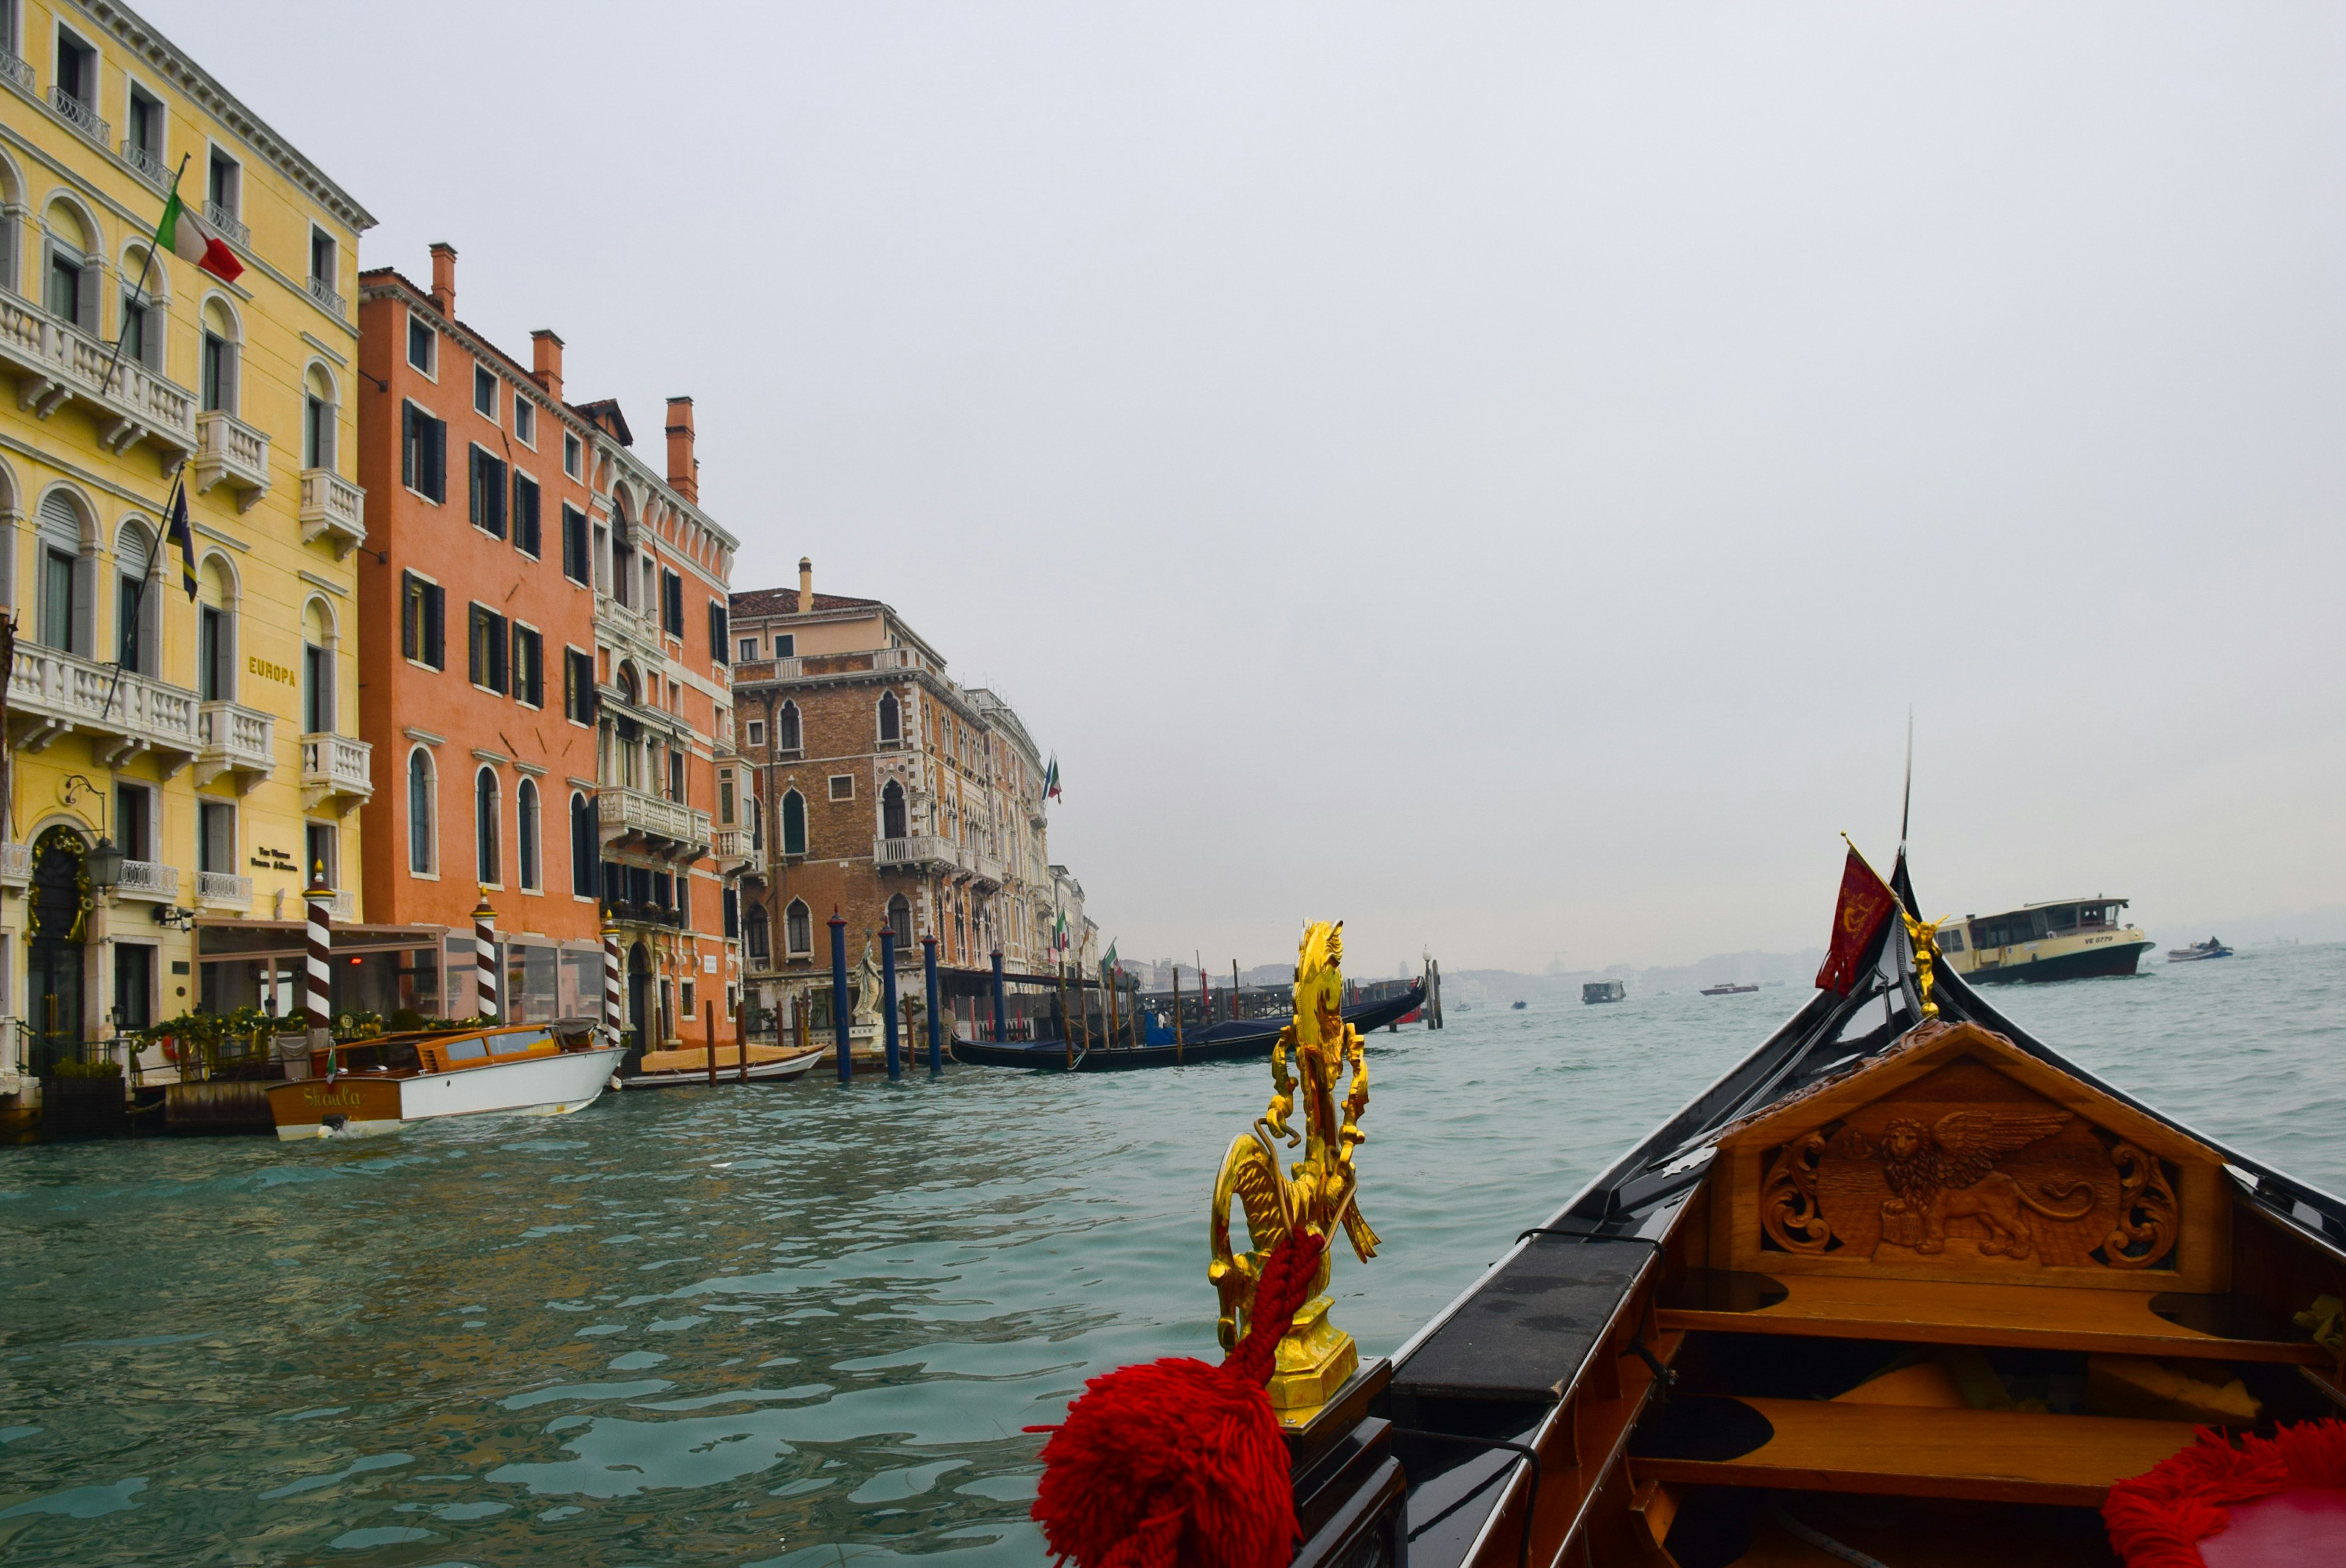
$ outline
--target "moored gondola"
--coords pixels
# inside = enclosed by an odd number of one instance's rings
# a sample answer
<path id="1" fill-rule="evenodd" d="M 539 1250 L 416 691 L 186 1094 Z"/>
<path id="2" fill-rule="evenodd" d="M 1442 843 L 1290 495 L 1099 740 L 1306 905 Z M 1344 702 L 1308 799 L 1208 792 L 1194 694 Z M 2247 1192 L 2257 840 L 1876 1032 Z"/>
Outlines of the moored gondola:
<path id="1" fill-rule="evenodd" d="M 1230 1061 L 1262 1060 L 1270 1056 L 1287 1018 L 1228 1020 L 1174 1044 L 1118 1045 L 1052 1038 L 1031 1042 L 1005 1043 L 955 1041 L 951 1047 L 955 1060 L 964 1064 L 1025 1068 L 1030 1070 L 1096 1072 L 1122 1071 Z M 1396 1023 L 1423 1004 L 1424 989 L 1420 982 L 1400 994 L 1343 1010 L 1343 1020 L 1364 1033 Z"/>
<path id="2" fill-rule="evenodd" d="M 2275 1492 L 2307 1473 L 2346 1482 L 2345 1360 L 2337 1324 L 2346 1269 L 2346 1207 L 2149 1107 L 2016 1027 L 1955 975 L 1933 972 L 1932 928 L 1914 919 L 1902 858 L 1894 895 L 1876 879 L 1836 911 L 1836 932 L 1864 933 L 1792 1020 L 1532 1231 L 1402 1348 L 1345 1442 L 1397 1458 L 1406 1491 L 1311 1483 L 1311 1516 L 1353 1520 L 1344 1531 L 1308 1530 L 1297 1563 L 1404 1560 L 1413 1568 L 1563 1563 L 1696 1568 L 1801 1563 L 2117 1563 L 2112 1544 L 2190 1531 L 2193 1476 L 2264 1467 L 2229 1501 L 2237 1531 L 2308 1529 Z"/>

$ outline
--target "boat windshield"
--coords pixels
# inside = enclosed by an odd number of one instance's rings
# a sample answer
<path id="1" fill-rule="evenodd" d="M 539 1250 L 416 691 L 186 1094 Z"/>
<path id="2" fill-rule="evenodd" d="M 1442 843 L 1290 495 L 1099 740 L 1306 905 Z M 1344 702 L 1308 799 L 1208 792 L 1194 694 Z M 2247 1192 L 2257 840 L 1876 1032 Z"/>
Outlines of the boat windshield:
<path id="1" fill-rule="evenodd" d="M 450 1062 L 464 1062 L 484 1059 L 489 1053 L 487 1043 L 479 1035 L 452 1042 L 442 1048 L 442 1054 Z"/>
<path id="2" fill-rule="evenodd" d="M 361 1041 L 336 1046 L 334 1054 L 340 1072 L 350 1072 L 413 1070 L 421 1064 L 414 1044 L 411 1041 Z"/>
<path id="3" fill-rule="evenodd" d="M 2117 928 L 2123 923 L 2120 913 L 2124 904 L 2113 901 L 2085 904 L 2079 908 L 2079 923 L 2082 928 L 2099 930 Z"/>

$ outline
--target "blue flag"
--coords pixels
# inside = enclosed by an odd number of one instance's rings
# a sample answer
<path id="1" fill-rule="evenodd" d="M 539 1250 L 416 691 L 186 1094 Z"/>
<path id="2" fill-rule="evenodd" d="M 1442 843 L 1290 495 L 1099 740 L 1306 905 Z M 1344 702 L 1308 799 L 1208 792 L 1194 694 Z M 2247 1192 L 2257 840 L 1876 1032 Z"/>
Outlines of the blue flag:
<path id="1" fill-rule="evenodd" d="M 168 511 L 166 535 L 168 542 L 178 545 L 183 560 L 183 583 L 188 596 L 191 601 L 197 596 L 199 586 L 194 559 L 194 549 L 183 470 L 176 478 L 171 500 Z"/>

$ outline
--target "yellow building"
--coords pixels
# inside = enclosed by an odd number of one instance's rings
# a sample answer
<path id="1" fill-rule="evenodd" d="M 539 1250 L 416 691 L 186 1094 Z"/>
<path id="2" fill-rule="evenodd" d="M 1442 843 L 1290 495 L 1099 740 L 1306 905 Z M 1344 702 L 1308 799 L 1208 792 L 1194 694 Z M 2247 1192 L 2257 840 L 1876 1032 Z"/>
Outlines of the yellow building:
<path id="1" fill-rule="evenodd" d="M 355 472 L 356 239 L 372 220 L 349 196 L 144 20 L 118 4 L 0 0 L 0 377 L 15 395 L 0 394 L 0 595 L 16 621 L 6 699 L 5 843 L 0 849 L 0 1098 L 56 1054 L 199 1005 L 221 1012 L 250 1001 L 296 1010 L 303 866 L 323 860 L 348 919 L 359 910 L 355 806 L 371 791 L 368 749 L 357 739 L 356 560 L 365 530 Z M 223 237 L 242 270 L 232 282 L 148 247 L 176 174 L 182 200 Z M 172 481 L 185 468 L 200 588 L 193 603 L 183 589 L 181 555 L 162 542 Z"/>

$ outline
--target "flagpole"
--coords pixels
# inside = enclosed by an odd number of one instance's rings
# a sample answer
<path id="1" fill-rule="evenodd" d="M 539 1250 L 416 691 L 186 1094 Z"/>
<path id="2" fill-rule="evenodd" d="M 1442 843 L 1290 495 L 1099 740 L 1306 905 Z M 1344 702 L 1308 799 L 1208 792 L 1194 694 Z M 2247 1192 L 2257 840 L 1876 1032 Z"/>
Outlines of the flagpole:
<path id="1" fill-rule="evenodd" d="M 100 389 L 100 396 L 109 395 L 112 379 L 120 361 L 130 322 L 128 311 Z M 134 292 L 144 297 L 146 281 L 152 265 L 158 237 L 151 234 L 143 257 L 141 271 Z M 167 197 L 166 214 L 169 211 L 191 154 L 184 154 Z"/>

